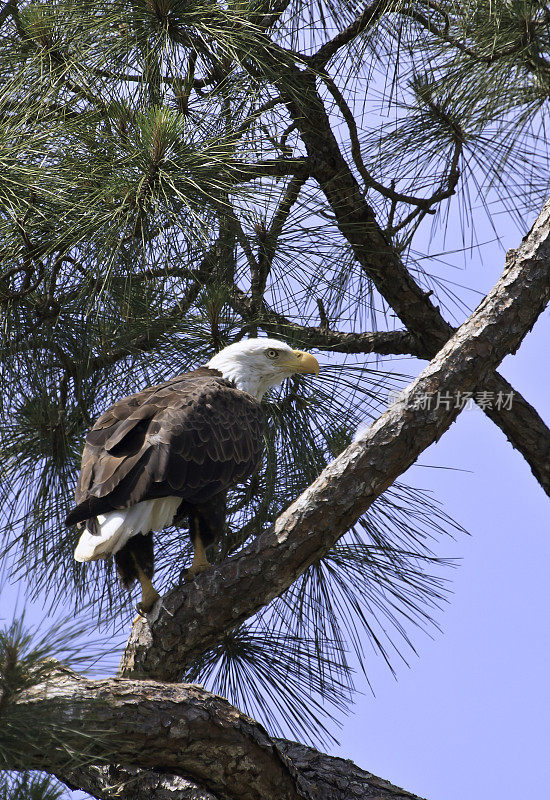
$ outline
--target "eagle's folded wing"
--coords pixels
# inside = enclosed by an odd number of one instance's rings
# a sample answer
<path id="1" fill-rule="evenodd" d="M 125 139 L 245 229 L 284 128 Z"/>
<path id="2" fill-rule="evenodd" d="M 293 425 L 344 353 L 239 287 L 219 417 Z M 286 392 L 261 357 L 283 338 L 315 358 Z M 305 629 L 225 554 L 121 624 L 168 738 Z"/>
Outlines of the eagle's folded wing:
<path id="1" fill-rule="evenodd" d="M 163 497 L 176 496 L 193 503 L 200 503 L 251 475 L 259 464 L 263 442 L 263 416 L 259 402 L 249 394 L 236 389 L 212 370 L 201 368 L 117 402 L 100 417 L 88 435 L 83 455 L 81 472 L 76 491 L 76 506 L 67 517 L 67 525 L 116 509 L 127 508 L 145 500 Z"/>

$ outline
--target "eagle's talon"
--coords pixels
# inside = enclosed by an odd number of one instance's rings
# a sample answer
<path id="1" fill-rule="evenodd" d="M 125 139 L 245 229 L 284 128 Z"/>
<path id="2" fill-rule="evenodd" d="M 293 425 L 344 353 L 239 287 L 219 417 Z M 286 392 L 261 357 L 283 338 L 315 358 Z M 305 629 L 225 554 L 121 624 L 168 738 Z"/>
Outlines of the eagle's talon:
<path id="1" fill-rule="evenodd" d="M 133 626 L 137 623 L 147 619 L 146 615 L 141 606 L 141 602 L 136 605 L 136 610 L 137 614 L 132 621 L 132 626 Z"/>
<path id="2" fill-rule="evenodd" d="M 143 593 L 142 599 L 136 606 L 136 611 L 143 617 L 145 617 L 151 613 L 154 609 L 156 605 L 161 599 L 160 595 L 155 591 L 153 589 L 153 592 Z"/>
<path id="3" fill-rule="evenodd" d="M 157 594 L 150 603 L 143 600 L 136 605 L 136 609 L 138 616 L 135 617 L 132 624 L 145 619 L 149 623 L 154 622 L 158 617 L 161 607 L 164 608 L 161 597 Z M 172 617 L 173 614 L 165 609 Z"/>

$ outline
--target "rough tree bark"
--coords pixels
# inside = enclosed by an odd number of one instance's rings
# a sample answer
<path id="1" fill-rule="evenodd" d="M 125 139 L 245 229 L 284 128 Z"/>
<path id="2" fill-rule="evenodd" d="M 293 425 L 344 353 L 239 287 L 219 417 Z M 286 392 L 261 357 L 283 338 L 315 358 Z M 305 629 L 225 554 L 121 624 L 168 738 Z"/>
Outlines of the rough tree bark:
<path id="1" fill-rule="evenodd" d="M 187 662 L 213 645 L 228 630 L 281 592 L 316 559 L 320 558 L 363 512 L 429 445 L 438 439 L 460 412 L 455 403 L 440 403 L 433 409 L 414 404 L 414 395 L 466 391 L 477 385 L 507 354 L 515 350 L 550 298 L 550 205 L 549 201 L 520 247 L 508 254 L 505 270 L 495 287 L 407 390 L 404 399 L 387 410 L 360 439 L 345 450 L 279 518 L 274 527 L 239 554 L 185 586 L 170 591 L 157 619 L 136 623 L 120 671 L 133 678 L 92 681 L 62 667 L 53 672 L 50 679 L 12 699 L 11 712 L 33 721 L 38 733 L 36 750 L 12 754 L 6 768 L 40 768 L 59 775 L 70 784 L 91 787 L 109 767 L 87 767 L 88 782 L 67 764 L 67 747 L 77 750 L 86 736 L 86 756 L 90 762 L 105 760 L 192 779 L 221 800 L 312 797 L 314 777 L 316 797 L 342 799 L 339 774 L 350 798 L 372 796 L 372 789 L 359 769 L 354 785 L 349 770 L 323 767 L 323 756 L 311 754 L 294 745 L 279 749 L 259 725 L 202 687 L 174 685 Z M 375 797 L 399 797 L 399 791 L 384 782 L 375 788 Z M 137 675 L 154 675 L 156 681 L 136 680 Z M 57 726 L 47 727 L 55 710 Z M 67 735 L 60 738 L 60 724 Z"/>
<path id="2" fill-rule="evenodd" d="M 88 762 L 117 762 L 125 765 L 158 768 L 178 776 L 191 776 L 203 787 L 219 796 L 221 800 L 298 800 L 310 797 L 307 787 L 289 761 L 283 756 L 260 725 L 230 705 L 225 699 L 209 693 L 199 686 L 166 684 L 144 681 L 114 679 L 92 681 L 60 665 L 53 667 L 48 679 L 23 693 L 16 701 L 22 715 L 30 719 L 55 719 L 55 723 L 42 725 L 38 747 L 29 749 L 11 764 L 8 760 L 7 768 L 45 769 L 63 778 L 71 748 L 80 753 L 84 747 Z"/>
<path id="3" fill-rule="evenodd" d="M 310 786 L 316 800 L 420 800 L 422 799 L 358 767 L 351 761 L 326 755 L 302 744 L 281 739 L 273 739 L 278 749 L 286 756 L 305 782 Z M 102 800 L 151 800 L 152 795 L 157 800 L 222 800 L 217 796 L 204 790 L 191 780 L 170 774 L 135 768 L 108 765 L 77 769 L 64 775 L 64 781 L 82 788 Z"/>

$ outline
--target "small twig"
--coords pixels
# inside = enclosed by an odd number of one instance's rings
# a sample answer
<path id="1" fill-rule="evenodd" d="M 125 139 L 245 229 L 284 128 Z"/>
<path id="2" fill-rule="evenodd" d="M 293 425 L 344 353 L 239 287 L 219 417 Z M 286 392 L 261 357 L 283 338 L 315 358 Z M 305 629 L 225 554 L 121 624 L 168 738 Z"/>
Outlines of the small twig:
<path id="1" fill-rule="evenodd" d="M 417 206 L 428 214 L 430 206 L 453 193 L 456 181 L 451 191 L 449 186 L 444 191 L 440 189 L 429 198 L 421 198 L 397 192 L 393 187 L 389 188 L 380 183 L 368 172 L 362 157 L 356 122 L 350 109 L 345 99 L 329 74 L 324 72 L 321 77 L 341 112 L 347 125 L 350 136 L 352 157 L 355 165 L 363 180 L 366 188 L 371 188 L 390 200 Z M 455 180 L 458 181 L 458 174 Z"/>
<path id="2" fill-rule="evenodd" d="M 323 330 L 328 330 L 330 327 L 329 321 L 326 312 L 323 301 L 319 296 L 316 301 L 318 307 L 320 322 L 320 328 Z"/>
<path id="3" fill-rule="evenodd" d="M 380 16 L 385 12 L 388 7 L 388 0 L 376 0 L 365 8 L 361 14 L 344 30 L 339 33 L 331 40 L 322 45 L 318 51 L 314 54 L 305 58 L 310 67 L 316 70 L 322 70 L 330 59 L 343 47 L 354 39 L 372 23 L 377 21 Z"/>
<path id="4" fill-rule="evenodd" d="M 285 130 L 281 136 L 279 143 L 279 147 L 283 153 L 287 156 L 292 156 L 292 150 L 287 144 L 287 140 L 290 135 L 297 127 L 295 122 L 293 121 Z"/>

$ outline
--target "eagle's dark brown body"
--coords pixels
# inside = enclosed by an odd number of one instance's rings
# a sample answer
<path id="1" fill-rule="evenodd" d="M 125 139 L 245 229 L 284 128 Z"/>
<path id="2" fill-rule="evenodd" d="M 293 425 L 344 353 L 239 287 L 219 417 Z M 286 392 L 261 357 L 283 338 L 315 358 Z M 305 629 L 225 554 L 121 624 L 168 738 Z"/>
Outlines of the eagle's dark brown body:
<path id="1" fill-rule="evenodd" d="M 175 521 L 188 517 L 190 534 L 193 540 L 198 534 L 205 547 L 219 539 L 223 532 L 227 490 L 250 476 L 259 466 L 263 444 L 263 416 L 260 404 L 253 396 L 237 389 L 216 370 L 202 367 L 118 401 L 101 416 L 88 434 L 75 499 L 76 505 L 66 518 L 67 525 L 85 522 L 89 531 L 93 534 L 96 515 L 132 507 L 141 501 L 167 497 L 181 497 Z M 152 534 L 132 536 L 115 556 L 121 580 L 128 587 L 137 576 L 136 566 L 140 566 L 150 578 L 153 571 Z"/>

